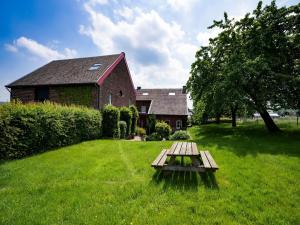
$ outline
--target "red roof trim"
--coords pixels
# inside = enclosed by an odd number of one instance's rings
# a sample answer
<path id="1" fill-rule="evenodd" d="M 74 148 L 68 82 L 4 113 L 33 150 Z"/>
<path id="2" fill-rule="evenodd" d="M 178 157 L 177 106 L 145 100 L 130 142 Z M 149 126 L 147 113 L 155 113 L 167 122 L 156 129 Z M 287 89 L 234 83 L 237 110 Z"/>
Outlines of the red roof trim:
<path id="1" fill-rule="evenodd" d="M 136 93 L 136 92 L 132 79 L 128 65 L 125 57 L 125 53 L 123 52 L 121 52 L 121 53 L 111 66 L 108 67 L 108 68 L 98 80 L 97 83 L 100 85 L 102 85 L 104 81 L 111 73 L 116 66 L 120 63 L 122 59 L 124 59 L 128 73 L 129 75 L 133 90 L 135 91 L 135 95 Z"/>
<path id="2" fill-rule="evenodd" d="M 98 80 L 97 83 L 100 85 L 102 85 L 104 81 L 110 74 L 113 70 L 125 56 L 125 54 L 123 51 L 114 62 L 113 64 L 109 66 L 103 74 Z"/>

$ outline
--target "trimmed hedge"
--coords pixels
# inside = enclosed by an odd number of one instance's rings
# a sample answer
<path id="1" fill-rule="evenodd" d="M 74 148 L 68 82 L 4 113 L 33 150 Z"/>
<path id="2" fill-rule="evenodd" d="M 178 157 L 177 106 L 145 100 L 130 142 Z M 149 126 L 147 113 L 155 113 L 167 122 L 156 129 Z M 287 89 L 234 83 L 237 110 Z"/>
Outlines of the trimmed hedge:
<path id="1" fill-rule="evenodd" d="M 131 132 L 130 132 L 133 136 L 136 132 L 137 128 L 137 122 L 139 117 L 139 113 L 136 107 L 137 106 L 131 105 L 129 108 L 132 114 Z"/>
<path id="2" fill-rule="evenodd" d="M 101 115 L 99 111 L 84 107 L 72 106 L 63 106 L 56 104 L 47 102 L 43 103 L 37 103 L 23 104 L 19 102 L 12 102 L 0 106 L 0 159 L 10 159 L 19 158 L 54 148 L 77 143 L 81 141 L 100 138 L 101 132 Z"/>
<path id="3" fill-rule="evenodd" d="M 121 139 L 125 139 L 126 137 L 126 135 L 127 125 L 125 121 L 121 121 L 119 122 L 120 130 L 120 137 Z"/>
<path id="4" fill-rule="evenodd" d="M 119 125 L 120 117 L 120 113 L 117 107 L 110 105 L 106 105 L 102 111 L 103 122 L 102 123 L 103 136 L 106 137 L 120 138 L 120 129 Z"/>
<path id="5" fill-rule="evenodd" d="M 131 110 L 127 107 L 121 107 L 120 110 L 120 120 L 125 121 L 127 125 L 126 133 L 126 137 L 130 135 L 131 131 L 132 115 Z"/>

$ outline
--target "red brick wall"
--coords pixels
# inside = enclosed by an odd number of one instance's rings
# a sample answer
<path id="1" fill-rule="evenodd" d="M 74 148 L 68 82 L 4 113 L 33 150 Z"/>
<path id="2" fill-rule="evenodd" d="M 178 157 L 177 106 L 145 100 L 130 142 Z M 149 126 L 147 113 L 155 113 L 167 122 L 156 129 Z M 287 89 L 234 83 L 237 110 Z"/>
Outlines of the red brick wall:
<path id="1" fill-rule="evenodd" d="M 113 95 L 112 96 L 112 105 L 117 106 L 127 106 L 130 104 L 135 104 L 136 103 L 135 90 L 131 83 L 130 76 L 128 73 L 125 61 L 124 62 L 124 58 L 116 67 L 112 72 L 105 80 L 100 89 L 100 106 L 101 108 L 107 104 L 109 103 L 109 94 Z M 120 95 L 120 91 L 122 92 L 122 96 Z"/>

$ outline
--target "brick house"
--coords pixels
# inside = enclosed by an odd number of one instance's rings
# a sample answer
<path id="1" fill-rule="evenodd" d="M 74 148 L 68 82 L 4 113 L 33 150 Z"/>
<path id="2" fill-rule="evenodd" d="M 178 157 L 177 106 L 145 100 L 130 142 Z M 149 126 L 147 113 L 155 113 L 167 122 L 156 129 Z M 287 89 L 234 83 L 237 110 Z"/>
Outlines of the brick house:
<path id="1" fill-rule="evenodd" d="M 178 89 L 142 89 L 138 86 L 136 94 L 136 105 L 138 109 L 140 117 L 138 123 L 140 127 L 147 127 L 147 117 L 150 115 L 154 115 L 157 120 L 162 120 L 169 124 L 173 131 L 187 128 L 187 119 L 188 115 L 187 102 L 187 96 L 186 92 L 185 87 Z"/>
<path id="2" fill-rule="evenodd" d="M 124 53 L 119 54 L 94 57 L 59 60 L 53 61 L 43 66 L 6 86 L 10 90 L 11 96 L 11 100 L 18 99 L 24 102 L 42 101 L 47 100 L 64 104 L 73 104 L 84 105 L 98 109 L 100 109 L 107 104 L 112 104 L 116 106 L 127 106 L 135 103 L 136 99 L 134 87 Z"/>

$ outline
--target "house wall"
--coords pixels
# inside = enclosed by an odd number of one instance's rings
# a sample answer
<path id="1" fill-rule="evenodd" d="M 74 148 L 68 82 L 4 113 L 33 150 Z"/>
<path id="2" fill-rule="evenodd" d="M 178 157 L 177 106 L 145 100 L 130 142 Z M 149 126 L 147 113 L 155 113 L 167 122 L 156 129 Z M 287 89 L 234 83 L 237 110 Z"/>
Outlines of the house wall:
<path id="1" fill-rule="evenodd" d="M 80 85 L 58 86 L 49 86 L 49 101 L 50 101 L 62 104 L 67 104 L 84 105 L 89 107 L 98 108 L 99 104 L 98 103 L 99 99 L 98 94 L 98 86 L 93 84 L 89 85 Z M 33 102 L 35 101 L 35 87 L 12 87 L 11 90 L 11 100 L 18 99 L 24 103 Z"/>
<path id="2" fill-rule="evenodd" d="M 136 106 L 139 112 L 141 112 L 141 108 L 142 106 L 146 106 L 146 112 L 148 112 L 151 102 L 150 100 L 145 100 L 143 101 L 140 100 L 136 101 Z"/>
<path id="3" fill-rule="evenodd" d="M 180 128 L 184 130 L 187 129 L 187 115 L 154 115 L 156 116 L 156 120 L 162 120 L 168 123 L 171 127 L 173 131 L 180 130 L 176 128 L 176 122 L 177 120 L 181 120 L 182 122 L 182 128 Z M 139 121 L 138 120 L 138 125 L 141 127 L 146 128 L 147 124 L 147 115 L 140 114 Z"/>
<path id="4" fill-rule="evenodd" d="M 11 92 L 10 99 L 13 100 L 17 100 L 17 99 L 24 103 L 33 102 L 35 97 L 35 88 L 33 87 L 13 87 L 15 88 L 11 88 Z"/>
<path id="5" fill-rule="evenodd" d="M 129 75 L 125 61 L 124 62 L 124 58 L 114 69 L 110 75 L 106 78 L 100 88 L 100 106 L 101 108 L 105 106 L 107 104 L 109 104 L 109 96 L 111 93 L 112 99 L 112 105 L 119 107 L 122 106 L 128 106 L 131 104 L 135 105 L 136 101 L 135 90 L 133 86 L 132 85 L 130 75 Z M 120 95 L 120 91 L 122 92 L 122 96 Z"/>

